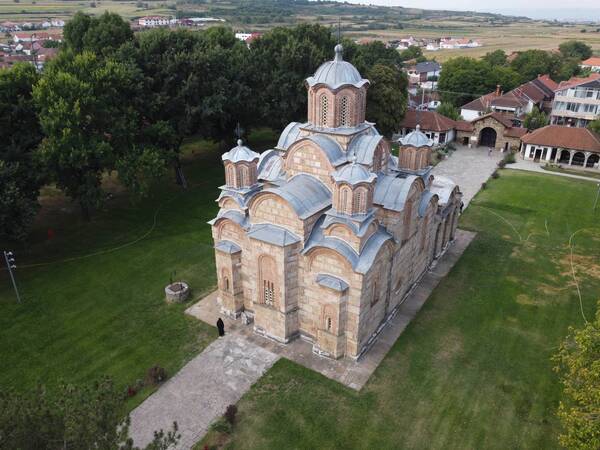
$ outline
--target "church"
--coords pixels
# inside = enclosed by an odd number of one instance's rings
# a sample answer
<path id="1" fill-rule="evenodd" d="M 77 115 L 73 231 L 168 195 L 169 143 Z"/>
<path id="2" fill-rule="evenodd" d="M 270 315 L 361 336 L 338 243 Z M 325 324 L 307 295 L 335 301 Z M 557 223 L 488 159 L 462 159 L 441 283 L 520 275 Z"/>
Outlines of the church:
<path id="1" fill-rule="evenodd" d="M 243 317 L 257 333 L 283 343 L 299 338 L 311 342 L 315 353 L 332 358 L 347 357 L 357 359 L 368 349 L 386 322 L 420 278 L 453 241 L 461 208 L 461 192 L 449 179 L 433 177 L 430 163 L 432 142 L 418 128 L 401 140 L 398 157 L 392 155 L 390 144 L 365 117 L 368 82 L 355 67 L 343 59 L 343 47 L 337 44 L 333 61 L 324 62 L 306 81 L 308 96 L 307 122 L 291 122 L 282 133 L 275 148 L 258 154 L 238 140 L 237 146 L 222 155 L 226 181 L 217 200 L 220 208 L 217 217 L 209 222 L 212 227 L 218 283 L 218 299 L 222 313 L 234 318 Z"/>

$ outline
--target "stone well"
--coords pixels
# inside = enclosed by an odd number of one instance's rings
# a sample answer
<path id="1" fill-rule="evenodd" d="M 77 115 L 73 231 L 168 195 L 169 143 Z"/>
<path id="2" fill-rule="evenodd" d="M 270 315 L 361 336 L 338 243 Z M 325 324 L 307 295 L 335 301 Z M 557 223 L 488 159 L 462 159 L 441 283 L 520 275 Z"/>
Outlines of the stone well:
<path id="1" fill-rule="evenodd" d="M 189 297 L 190 291 L 188 284 L 182 281 L 178 281 L 171 284 L 165 287 L 165 291 L 166 301 L 170 303 L 179 302 L 183 302 Z"/>

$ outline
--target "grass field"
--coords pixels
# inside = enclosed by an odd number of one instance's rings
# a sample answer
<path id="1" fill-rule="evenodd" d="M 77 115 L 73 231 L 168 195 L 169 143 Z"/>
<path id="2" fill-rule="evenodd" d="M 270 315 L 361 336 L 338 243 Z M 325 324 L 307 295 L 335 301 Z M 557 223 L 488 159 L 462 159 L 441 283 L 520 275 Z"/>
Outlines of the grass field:
<path id="1" fill-rule="evenodd" d="M 27 390 L 41 382 L 52 388 L 59 380 L 78 383 L 93 380 L 108 374 L 122 387 L 143 378 L 148 368 L 156 364 L 163 366 L 171 376 L 192 356 L 201 351 L 214 337 L 214 330 L 194 319 L 186 317 L 183 312 L 186 305 L 167 305 L 164 301 L 164 288 L 175 270 L 174 278 L 188 281 L 193 290 L 192 297 L 196 299 L 215 285 L 212 240 L 207 222 L 217 213 L 215 201 L 223 176 L 217 147 L 191 141 L 183 147 L 186 154 L 185 169 L 191 186 L 186 192 L 172 184 L 172 174 L 157 186 L 150 198 L 133 205 L 122 190 L 114 188 L 115 196 L 102 211 L 95 214 L 91 223 L 82 223 L 77 207 L 50 188 L 45 189 L 41 214 L 29 244 L 23 248 L 14 248 L 19 268 L 16 272 L 23 302 L 17 305 L 6 271 L 0 269 L 0 386 Z M 142 400 L 149 390 L 133 398 L 130 406 Z M 47 240 L 47 228 L 55 230 L 55 239 Z M 27 266 L 42 263 L 38 268 Z"/>
<path id="2" fill-rule="evenodd" d="M 364 389 L 358 393 L 307 369 L 282 359 L 239 401 L 238 421 L 230 437 L 213 431 L 198 448 L 216 443 L 224 444 L 229 448 L 281 449 L 320 448 L 390 449 L 395 448 L 428 449 L 462 449 L 557 448 L 558 423 L 555 412 L 561 391 L 550 358 L 565 335 L 569 325 L 582 326 L 582 312 L 591 319 L 600 289 L 600 228 L 597 224 L 600 211 L 594 215 L 591 210 L 596 187 L 594 183 L 504 169 L 501 178 L 488 182 L 488 188 L 477 196 L 461 220 L 461 227 L 478 231 L 477 237 L 447 278 L 442 281 L 417 317 L 400 338 Z M 573 261 L 582 296 L 581 306 L 571 272 L 569 240 L 577 230 L 573 243 Z"/>

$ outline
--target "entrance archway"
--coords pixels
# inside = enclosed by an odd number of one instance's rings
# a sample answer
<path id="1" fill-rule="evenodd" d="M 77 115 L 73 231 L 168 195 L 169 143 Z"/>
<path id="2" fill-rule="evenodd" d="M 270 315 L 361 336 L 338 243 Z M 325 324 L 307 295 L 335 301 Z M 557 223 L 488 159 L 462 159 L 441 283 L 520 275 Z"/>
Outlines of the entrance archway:
<path id="1" fill-rule="evenodd" d="M 585 161 L 585 154 L 581 152 L 576 152 L 573 156 L 572 161 L 572 165 L 575 166 L 583 166 Z"/>
<path id="2" fill-rule="evenodd" d="M 589 156 L 587 161 L 586 163 L 586 167 L 591 168 L 595 167 L 594 166 L 594 164 L 598 163 L 600 160 L 600 156 L 597 154 L 593 154 Z"/>
<path id="3" fill-rule="evenodd" d="M 479 145 L 493 148 L 496 144 L 497 134 L 496 130 L 490 127 L 486 127 L 481 130 L 479 138 Z"/>

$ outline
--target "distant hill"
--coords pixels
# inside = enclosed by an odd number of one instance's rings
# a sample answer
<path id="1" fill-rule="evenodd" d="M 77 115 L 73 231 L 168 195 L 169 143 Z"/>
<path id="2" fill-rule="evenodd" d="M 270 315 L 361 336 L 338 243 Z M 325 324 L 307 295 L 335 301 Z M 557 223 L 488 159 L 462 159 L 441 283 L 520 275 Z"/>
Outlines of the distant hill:
<path id="1" fill-rule="evenodd" d="M 327 1 L 289 0 L 223 0 L 217 1 L 201 0 L 178 1 L 178 15 L 183 16 L 195 15 L 200 11 L 209 15 L 225 19 L 233 23 L 264 26 L 276 24 L 293 24 L 309 20 L 326 23 L 335 23 L 340 20 L 343 31 L 355 31 L 381 29 L 402 29 L 405 22 L 422 19 L 450 19 L 454 22 L 458 21 L 479 22 L 486 25 L 498 25 L 531 20 L 525 17 L 507 16 L 503 14 L 462 11 L 431 10 L 393 6 L 385 6 L 365 5 Z"/>

